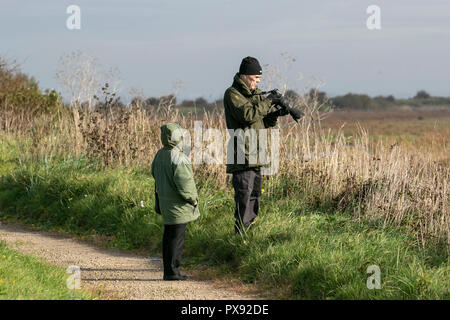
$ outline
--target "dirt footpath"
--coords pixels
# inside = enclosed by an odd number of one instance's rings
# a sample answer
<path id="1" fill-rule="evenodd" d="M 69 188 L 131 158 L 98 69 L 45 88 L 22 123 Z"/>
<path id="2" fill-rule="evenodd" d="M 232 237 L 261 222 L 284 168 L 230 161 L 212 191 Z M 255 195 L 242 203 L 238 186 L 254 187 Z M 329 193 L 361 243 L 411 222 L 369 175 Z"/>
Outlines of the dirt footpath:
<path id="1" fill-rule="evenodd" d="M 148 256 L 142 256 L 127 252 L 111 249 L 100 248 L 60 234 L 40 231 L 32 231 L 14 225 L 0 224 L 0 239 L 6 242 L 9 247 L 22 253 L 40 257 L 52 264 L 66 268 L 71 265 L 75 265 L 81 267 L 81 288 L 99 288 L 103 293 L 103 299 L 121 299 L 180 300 L 189 299 L 198 300 L 209 299 L 216 300 L 229 299 L 234 300 L 261 299 L 261 297 L 244 293 L 239 289 L 216 284 L 210 281 L 189 280 L 185 281 L 162 281 L 162 261 Z"/>

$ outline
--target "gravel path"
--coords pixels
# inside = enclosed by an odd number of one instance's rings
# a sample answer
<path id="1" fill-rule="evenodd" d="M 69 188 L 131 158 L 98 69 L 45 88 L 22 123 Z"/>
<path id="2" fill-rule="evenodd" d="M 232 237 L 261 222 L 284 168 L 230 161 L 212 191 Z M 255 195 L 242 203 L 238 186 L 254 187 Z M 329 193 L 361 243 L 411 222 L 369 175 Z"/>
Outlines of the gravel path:
<path id="1" fill-rule="evenodd" d="M 193 279 L 185 281 L 162 281 L 162 260 L 154 261 L 149 257 L 112 249 L 105 249 L 56 233 L 28 230 L 22 227 L 0 223 L 0 239 L 6 242 L 9 247 L 22 253 L 40 257 L 52 264 L 66 268 L 71 265 L 75 265 L 81 267 L 81 288 L 99 288 L 103 293 L 103 299 L 119 299 L 182 300 L 186 299 L 199 300 L 207 299 L 216 300 L 228 299 L 235 300 L 262 299 L 256 295 L 245 293 L 242 286 L 234 287 L 209 281 L 201 281 Z"/>

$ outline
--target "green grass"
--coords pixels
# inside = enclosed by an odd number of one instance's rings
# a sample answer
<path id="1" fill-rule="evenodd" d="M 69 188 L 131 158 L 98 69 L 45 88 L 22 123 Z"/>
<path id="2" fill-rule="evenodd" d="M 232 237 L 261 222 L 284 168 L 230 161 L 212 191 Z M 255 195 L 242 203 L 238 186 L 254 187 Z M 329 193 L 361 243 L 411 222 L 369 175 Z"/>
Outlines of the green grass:
<path id="1" fill-rule="evenodd" d="M 66 280 L 70 275 L 65 273 L 65 269 L 49 265 L 40 259 L 22 254 L 10 249 L 2 242 L 0 242 L 0 300 L 70 300 L 74 299 L 81 300 L 88 300 L 97 298 L 98 294 L 92 294 L 84 290 L 75 289 L 70 291 L 67 287 Z"/>
<path id="2" fill-rule="evenodd" d="M 292 299 L 450 299 L 450 264 L 446 248 L 436 247 L 419 248 L 411 231 L 406 227 L 385 227 L 376 221 L 355 221 L 350 213 L 337 212 L 325 204 L 311 205 L 304 201 L 305 195 L 299 190 L 285 198 L 281 198 L 284 181 L 278 181 L 271 194 L 263 194 L 259 217 L 255 228 L 242 236 L 234 234 L 233 218 L 234 204 L 232 190 L 219 191 L 198 181 L 201 217 L 188 225 L 183 264 L 188 270 L 196 270 L 205 265 L 217 275 L 232 275 L 247 283 L 255 283 L 270 297 Z M 52 162 L 36 160 L 19 163 L 11 144 L 0 143 L 0 147 L 10 150 L 0 155 L 0 164 L 14 164 L 0 179 L 0 218 L 34 225 L 42 228 L 82 235 L 100 235 L 108 237 L 107 245 L 127 249 L 142 249 L 160 255 L 163 227 L 160 216 L 153 212 L 153 181 L 147 168 L 115 169 L 98 170 L 96 165 L 85 159 L 63 159 Z M 381 268 L 381 289 L 369 290 L 365 284 L 369 276 L 366 268 L 375 264 Z"/>
<path id="3" fill-rule="evenodd" d="M 200 221 L 189 226 L 187 245 L 190 256 L 202 257 L 201 262 L 213 265 L 223 265 L 233 269 L 243 281 L 257 283 L 274 293 L 278 291 L 279 297 L 294 299 L 450 299 L 450 266 L 445 250 L 420 251 L 414 244 L 414 238 L 408 231 L 395 228 L 383 228 L 379 225 L 360 223 L 353 221 L 350 216 L 343 213 L 326 213 L 322 211 L 299 210 L 295 201 L 283 205 L 283 200 L 263 199 L 262 212 L 255 229 L 241 237 L 232 234 L 232 209 L 215 215 L 216 209 L 203 215 Z M 371 275 L 366 273 L 369 265 L 378 265 L 381 270 L 382 290 L 369 290 L 366 285 L 367 279 Z"/>

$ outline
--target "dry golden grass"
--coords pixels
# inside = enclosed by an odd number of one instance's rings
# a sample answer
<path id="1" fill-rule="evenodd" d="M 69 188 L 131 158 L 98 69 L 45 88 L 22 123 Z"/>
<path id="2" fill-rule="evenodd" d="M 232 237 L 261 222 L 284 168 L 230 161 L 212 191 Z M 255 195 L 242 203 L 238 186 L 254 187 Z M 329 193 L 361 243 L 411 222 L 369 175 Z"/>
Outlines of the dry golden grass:
<path id="1" fill-rule="evenodd" d="M 360 131 L 359 127 L 363 127 L 367 132 L 372 142 L 381 141 L 387 145 L 394 145 L 409 149 L 411 152 L 431 154 L 432 160 L 448 166 L 450 165 L 450 109 L 432 110 L 421 109 L 423 110 L 404 111 L 367 112 L 361 111 L 340 111 L 329 114 L 327 118 L 322 121 L 321 125 L 324 130 L 330 129 L 333 134 L 341 130 L 347 136 L 354 136 Z"/>

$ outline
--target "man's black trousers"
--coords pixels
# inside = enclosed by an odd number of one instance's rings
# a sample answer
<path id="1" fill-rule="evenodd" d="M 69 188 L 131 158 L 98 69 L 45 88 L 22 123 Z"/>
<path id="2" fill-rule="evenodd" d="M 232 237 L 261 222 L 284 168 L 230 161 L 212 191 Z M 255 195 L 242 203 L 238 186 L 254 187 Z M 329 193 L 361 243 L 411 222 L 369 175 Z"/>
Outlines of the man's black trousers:
<path id="1" fill-rule="evenodd" d="M 178 224 L 174 225 L 164 225 L 163 242 L 163 254 L 164 276 L 171 276 L 180 275 L 179 267 L 181 263 L 182 253 L 184 246 L 185 234 L 186 228 L 186 224 Z"/>
<path id="2" fill-rule="evenodd" d="M 237 233 L 250 227 L 250 226 L 258 214 L 259 206 L 261 195 L 261 187 L 262 183 L 261 172 L 258 170 L 254 170 L 250 169 L 250 170 L 241 171 L 233 173 L 232 179 L 232 183 L 235 193 L 235 233 Z"/>

